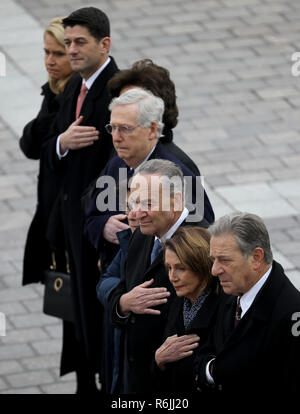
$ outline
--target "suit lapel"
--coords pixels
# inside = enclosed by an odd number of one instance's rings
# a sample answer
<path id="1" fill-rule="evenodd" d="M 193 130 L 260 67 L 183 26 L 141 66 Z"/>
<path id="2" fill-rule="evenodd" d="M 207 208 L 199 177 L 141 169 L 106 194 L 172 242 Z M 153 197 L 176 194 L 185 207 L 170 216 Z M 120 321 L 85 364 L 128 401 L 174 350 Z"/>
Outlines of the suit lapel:
<path id="1" fill-rule="evenodd" d="M 254 301 L 246 313 L 235 328 L 231 332 L 223 344 L 226 351 L 229 347 L 234 346 L 243 339 L 243 338 L 250 330 L 257 329 L 261 330 L 264 326 L 268 324 L 268 321 L 274 308 L 274 302 L 282 290 L 285 280 L 277 270 L 281 266 L 274 261 L 273 262 L 273 269 L 268 279 L 258 293 Z M 236 304 L 236 298 L 235 296 L 232 303 Z M 230 323 L 228 319 L 227 326 L 228 327 Z M 281 267 L 282 273 L 283 275 L 283 270 Z M 235 304 L 233 308 L 235 310 Z M 234 313 L 232 317 L 234 318 Z"/>
<path id="2" fill-rule="evenodd" d="M 99 96 L 101 96 L 106 88 L 107 83 L 115 72 L 117 71 L 117 68 L 113 58 L 111 56 L 111 61 L 108 65 L 100 74 L 96 79 L 92 85 L 83 103 L 81 113 L 84 117 L 84 124 L 86 124 L 90 117 L 94 112 L 94 101 L 99 99 Z"/>
<path id="3" fill-rule="evenodd" d="M 187 331 L 188 334 L 190 332 L 188 331 L 193 331 L 203 329 L 207 329 L 210 324 L 211 319 L 214 315 L 219 302 L 219 298 L 217 294 L 215 293 L 210 293 L 197 313 L 197 314 L 191 323 Z"/>
<path id="4" fill-rule="evenodd" d="M 149 261 L 149 266 L 146 272 L 146 273 L 163 264 L 163 250 L 161 250 L 155 259 L 151 264 L 150 262 L 150 258 Z M 153 242 L 152 245 L 150 252 L 149 259 L 151 256 L 152 249 L 153 247 Z"/>
<path id="5" fill-rule="evenodd" d="M 82 82 L 82 79 L 80 75 L 73 75 L 77 77 L 76 81 L 74 82 L 74 86 L 68 90 L 68 92 L 65 98 L 65 102 L 69 104 L 65 105 L 64 110 L 68 112 L 66 113 L 65 114 L 65 118 L 68 119 L 67 125 L 68 124 L 69 125 L 74 122 L 75 118 L 75 114 L 76 110 L 77 100 L 80 90 Z"/>
<path id="6" fill-rule="evenodd" d="M 144 236 L 145 238 L 142 249 L 143 249 L 144 256 L 145 260 L 143 260 L 144 269 L 140 269 L 139 275 L 140 283 L 143 283 L 146 279 L 147 281 L 147 273 L 151 270 L 153 265 L 156 260 L 150 266 L 150 259 L 154 241 L 154 236 Z M 158 256 L 156 259 L 158 259 L 159 255 Z"/>

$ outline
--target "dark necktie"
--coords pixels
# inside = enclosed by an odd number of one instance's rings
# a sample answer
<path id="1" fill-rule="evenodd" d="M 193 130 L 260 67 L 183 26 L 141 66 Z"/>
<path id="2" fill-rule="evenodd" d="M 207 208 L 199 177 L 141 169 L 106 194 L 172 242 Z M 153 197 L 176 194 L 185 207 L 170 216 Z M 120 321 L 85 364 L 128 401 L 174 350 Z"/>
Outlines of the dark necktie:
<path id="1" fill-rule="evenodd" d="M 242 309 L 240 305 L 240 302 L 241 296 L 238 296 L 237 299 L 236 310 L 235 315 L 234 326 L 236 327 L 240 320 L 241 319 Z"/>
<path id="2" fill-rule="evenodd" d="M 134 169 L 133 168 L 129 168 L 128 173 L 127 171 L 127 175 L 128 179 L 132 177 L 134 174 Z"/>
<path id="3" fill-rule="evenodd" d="M 82 83 L 80 92 L 77 99 L 76 112 L 76 119 L 77 119 L 80 113 L 82 106 L 84 100 L 88 91 L 88 89 L 85 84 L 86 83 Z"/>
<path id="4" fill-rule="evenodd" d="M 156 239 L 153 246 L 151 254 L 151 263 L 155 260 L 159 253 L 162 247 L 159 239 Z"/>

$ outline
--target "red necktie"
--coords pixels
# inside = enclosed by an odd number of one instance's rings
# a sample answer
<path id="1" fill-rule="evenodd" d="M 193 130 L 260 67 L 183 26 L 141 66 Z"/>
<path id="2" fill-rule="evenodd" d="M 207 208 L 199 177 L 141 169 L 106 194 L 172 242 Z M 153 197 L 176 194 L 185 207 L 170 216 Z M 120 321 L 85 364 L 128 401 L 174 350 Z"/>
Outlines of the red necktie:
<path id="1" fill-rule="evenodd" d="M 86 83 L 82 83 L 81 89 L 79 94 L 78 96 L 76 108 L 76 119 L 77 119 L 80 113 L 82 105 L 88 91 L 88 89 L 85 84 Z"/>

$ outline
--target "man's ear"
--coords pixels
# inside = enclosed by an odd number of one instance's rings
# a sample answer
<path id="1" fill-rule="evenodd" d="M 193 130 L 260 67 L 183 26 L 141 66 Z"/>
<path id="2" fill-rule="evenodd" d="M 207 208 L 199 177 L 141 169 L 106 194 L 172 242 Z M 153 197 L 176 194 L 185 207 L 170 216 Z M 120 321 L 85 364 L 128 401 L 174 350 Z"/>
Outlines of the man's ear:
<path id="1" fill-rule="evenodd" d="M 253 264 L 253 268 L 254 270 L 258 270 L 261 265 L 264 261 L 264 252 L 262 248 L 260 247 L 256 247 L 251 254 L 252 256 Z"/>
<path id="2" fill-rule="evenodd" d="M 173 198 L 174 207 L 174 211 L 182 211 L 184 206 L 183 205 L 183 197 L 182 193 L 178 191 L 179 192 L 175 192 Z"/>
<path id="3" fill-rule="evenodd" d="M 99 41 L 99 45 L 100 51 L 102 54 L 108 54 L 110 49 L 111 44 L 111 40 L 110 37 L 104 37 Z"/>
<path id="4" fill-rule="evenodd" d="M 150 134 L 149 136 L 150 140 L 156 139 L 157 138 L 158 124 L 156 122 L 152 122 L 150 126 L 149 125 L 150 130 Z"/>

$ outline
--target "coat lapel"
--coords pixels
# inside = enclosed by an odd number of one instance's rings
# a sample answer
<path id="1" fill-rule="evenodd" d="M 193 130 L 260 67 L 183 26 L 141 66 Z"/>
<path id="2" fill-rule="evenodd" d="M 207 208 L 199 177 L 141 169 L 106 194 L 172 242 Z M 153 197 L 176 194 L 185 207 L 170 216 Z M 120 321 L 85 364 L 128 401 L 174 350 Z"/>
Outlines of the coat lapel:
<path id="1" fill-rule="evenodd" d="M 261 330 L 264 326 L 268 324 L 268 321 L 274 308 L 274 301 L 276 300 L 282 289 L 284 284 L 284 280 L 278 271 L 279 264 L 273 261 L 273 269 L 268 279 L 260 290 L 251 306 L 235 328 L 231 332 L 225 341 L 224 346 L 226 350 L 232 346 L 236 346 L 237 343 L 240 342 L 249 331 L 254 329 Z M 233 302 L 235 305 L 236 301 L 236 297 L 234 297 Z"/>
<path id="2" fill-rule="evenodd" d="M 83 103 L 81 113 L 84 117 L 82 125 L 88 123 L 89 117 L 93 115 L 94 107 L 94 101 L 99 99 L 99 96 L 101 96 L 106 88 L 107 83 L 116 71 L 117 67 L 113 58 L 111 56 L 111 60 L 107 67 L 101 72 L 94 82 L 87 95 Z M 107 102 L 107 106 L 108 104 L 110 102 Z"/>
<path id="3" fill-rule="evenodd" d="M 161 250 L 155 259 L 152 263 L 150 263 L 150 259 L 153 246 L 154 242 L 154 237 L 153 240 L 149 256 L 149 266 L 146 272 L 146 273 L 163 264 L 163 250 Z"/>
<path id="4" fill-rule="evenodd" d="M 75 121 L 75 114 L 76 110 L 77 100 L 80 90 L 82 82 L 82 77 L 78 74 L 73 76 L 77 78 L 74 81 L 74 86 L 68 90 L 65 100 L 66 104 L 67 102 L 70 104 L 65 105 L 64 110 L 67 111 L 64 118 L 68 119 L 67 125 L 68 124 L 69 125 Z"/>
<path id="5" fill-rule="evenodd" d="M 194 332 L 198 330 L 207 329 L 211 323 L 211 319 L 214 315 L 216 311 L 219 301 L 219 295 L 215 293 L 210 293 L 199 310 L 196 316 L 191 323 L 187 330 L 187 333 L 191 332 L 190 331 Z"/>
<path id="6" fill-rule="evenodd" d="M 160 255 L 158 255 L 158 256 L 151 266 L 150 263 L 151 252 L 153 247 L 154 241 L 154 236 L 148 236 L 142 235 L 146 238 L 143 244 L 143 256 L 144 258 L 143 263 L 144 267 L 140 269 L 139 275 L 140 283 L 142 283 L 146 280 L 150 279 L 154 276 L 152 276 L 148 278 L 147 275 L 149 272 L 153 267 L 154 262 L 156 262 Z"/>

